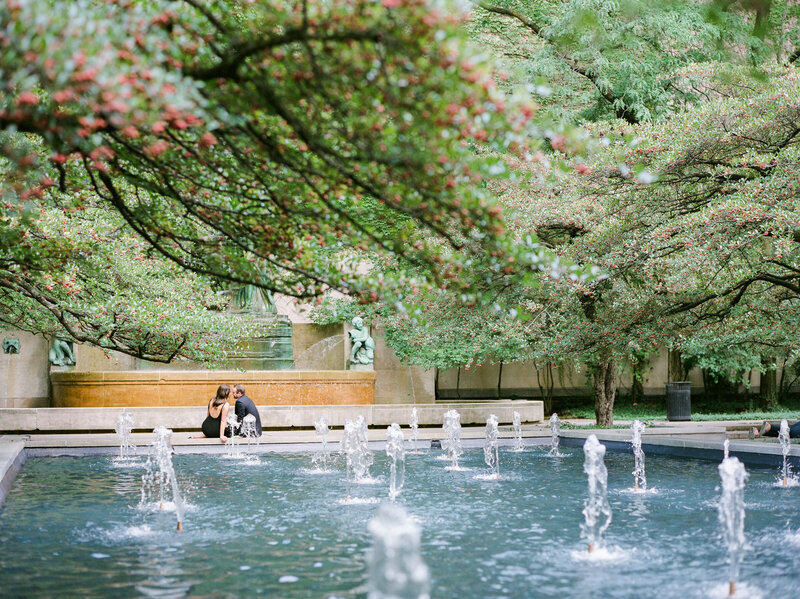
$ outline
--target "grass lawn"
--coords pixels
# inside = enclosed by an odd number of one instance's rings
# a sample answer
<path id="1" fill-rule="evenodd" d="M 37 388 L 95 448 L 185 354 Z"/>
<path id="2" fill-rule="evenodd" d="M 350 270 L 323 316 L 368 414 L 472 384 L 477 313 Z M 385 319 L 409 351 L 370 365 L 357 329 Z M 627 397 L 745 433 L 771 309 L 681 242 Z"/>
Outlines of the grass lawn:
<path id="1" fill-rule="evenodd" d="M 790 421 L 800 419 L 800 405 L 778 406 L 772 411 L 759 409 L 746 400 L 705 400 L 701 398 L 697 400 L 692 398 L 692 421 L 760 420 L 777 420 L 786 419 Z M 666 407 L 664 398 L 648 399 L 642 402 L 632 403 L 623 397 L 615 402 L 613 419 L 618 420 L 666 421 Z M 570 418 L 595 419 L 594 406 L 591 400 L 582 399 L 562 403 L 560 417 Z"/>

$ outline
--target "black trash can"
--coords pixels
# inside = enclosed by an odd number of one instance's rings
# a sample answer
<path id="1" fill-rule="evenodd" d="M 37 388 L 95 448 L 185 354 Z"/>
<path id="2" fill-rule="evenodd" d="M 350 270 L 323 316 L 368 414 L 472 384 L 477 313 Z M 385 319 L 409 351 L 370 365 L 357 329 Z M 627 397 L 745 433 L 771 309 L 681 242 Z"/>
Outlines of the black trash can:
<path id="1" fill-rule="evenodd" d="M 667 419 L 670 421 L 691 421 L 691 383 L 687 381 L 681 382 L 666 382 L 666 403 Z"/>

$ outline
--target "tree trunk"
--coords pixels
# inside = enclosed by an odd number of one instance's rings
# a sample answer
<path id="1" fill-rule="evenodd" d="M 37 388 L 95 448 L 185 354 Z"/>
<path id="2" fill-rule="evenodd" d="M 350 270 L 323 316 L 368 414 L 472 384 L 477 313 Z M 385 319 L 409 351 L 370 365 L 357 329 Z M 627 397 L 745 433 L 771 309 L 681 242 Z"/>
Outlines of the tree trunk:
<path id="1" fill-rule="evenodd" d="M 499 370 L 497 384 L 497 398 L 498 400 L 502 398 L 502 382 L 503 364 L 502 360 L 499 364 Z"/>
<path id="2" fill-rule="evenodd" d="M 636 362 L 632 366 L 632 382 L 630 394 L 630 399 L 631 403 L 637 403 L 644 400 L 643 381 L 649 365 L 649 355 L 645 353 L 642 353 L 637 356 Z"/>
<path id="3" fill-rule="evenodd" d="M 772 409 L 776 406 L 777 400 L 777 370 L 774 366 L 776 361 L 774 357 L 762 356 L 761 364 L 762 364 L 761 374 L 760 393 L 761 403 L 764 408 L 768 409 Z"/>
<path id="4" fill-rule="evenodd" d="M 630 396 L 630 400 L 633 405 L 644 399 L 643 384 L 640 378 L 634 377 L 631 387 Z"/>
<path id="5" fill-rule="evenodd" d="M 678 382 L 683 381 L 682 363 L 680 351 L 678 350 L 669 350 L 668 355 L 668 382 Z"/>
<path id="6" fill-rule="evenodd" d="M 547 415 L 552 413 L 552 403 L 554 382 L 553 367 L 552 362 L 546 362 L 544 366 L 544 372 L 541 372 L 540 366 L 534 362 L 537 379 L 537 383 L 540 391 L 544 406 L 544 413 Z"/>
<path id="7" fill-rule="evenodd" d="M 613 410 L 617 387 L 617 378 L 616 365 L 614 359 L 608 358 L 597 365 L 594 370 L 593 375 L 593 383 L 595 398 L 595 404 L 596 424 L 599 426 L 613 426 Z"/>

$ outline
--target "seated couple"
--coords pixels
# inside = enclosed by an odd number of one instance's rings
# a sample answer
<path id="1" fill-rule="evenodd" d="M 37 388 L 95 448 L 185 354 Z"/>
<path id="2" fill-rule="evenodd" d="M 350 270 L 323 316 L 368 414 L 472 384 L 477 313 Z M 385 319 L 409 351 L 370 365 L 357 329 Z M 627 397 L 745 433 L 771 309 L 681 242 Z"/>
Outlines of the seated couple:
<path id="1" fill-rule="evenodd" d="M 234 411 L 239 424 L 233 432 L 227 422 L 230 407 L 228 402 L 231 392 L 231 387 L 225 383 L 218 387 L 216 396 L 209 401 L 207 409 L 207 416 L 202 425 L 202 434 L 197 437 L 219 438 L 224 444 L 232 434 L 242 436 L 242 423 L 246 415 L 251 415 L 255 417 L 255 436 L 260 437 L 262 433 L 262 427 L 259 413 L 253 401 L 247 396 L 243 385 L 237 383 L 233 388 L 233 394 L 235 401 Z"/>

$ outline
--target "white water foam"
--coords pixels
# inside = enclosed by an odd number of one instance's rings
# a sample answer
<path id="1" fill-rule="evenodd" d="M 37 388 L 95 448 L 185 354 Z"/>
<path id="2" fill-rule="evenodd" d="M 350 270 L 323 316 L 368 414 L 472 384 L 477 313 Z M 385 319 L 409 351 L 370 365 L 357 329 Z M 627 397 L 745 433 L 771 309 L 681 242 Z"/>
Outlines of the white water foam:
<path id="1" fill-rule="evenodd" d="M 731 597 L 735 599 L 764 599 L 761 591 L 755 586 L 740 582 L 736 582 L 736 588 L 734 596 L 729 594 L 729 583 L 725 582 L 710 588 L 707 595 L 708 599 L 730 599 Z"/>
<path id="2" fill-rule="evenodd" d="M 655 488 L 651 488 L 643 489 L 642 488 L 636 489 L 632 487 L 618 490 L 615 492 L 621 495 L 632 495 L 639 496 L 658 495 L 661 493 L 659 489 Z"/>
<path id="3" fill-rule="evenodd" d="M 787 531 L 787 541 L 790 543 L 800 547 L 800 530 L 795 531 Z"/>
<path id="4" fill-rule="evenodd" d="M 546 454 L 545 457 L 550 458 L 554 458 L 558 459 L 562 458 L 569 457 L 573 454 L 569 453 L 559 452 L 555 454 L 549 453 Z M 546 446 L 545 449 L 547 449 Z"/>
<path id="5" fill-rule="evenodd" d="M 381 477 L 374 478 L 376 477 L 367 476 L 366 477 L 355 479 L 351 482 L 354 484 L 367 485 L 371 485 L 384 484 Z"/>
<path id="6" fill-rule="evenodd" d="M 627 560 L 629 556 L 629 552 L 617 546 L 609 547 L 597 547 L 590 553 L 586 548 L 579 550 L 571 550 L 570 555 L 573 561 L 593 563 L 598 562 L 614 562 Z"/>
<path id="7" fill-rule="evenodd" d="M 232 454 L 223 454 L 219 455 L 219 458 L 229 460 L 233 460 L 242 461 L 246 459 L 247 455 L 241 452 L 239 452 Z"/>
<path id="8" fill-rule="evenodd" d="M 339 505 L 363 505 L 378 504 L 381 500 L 377 498 L 365 498 L 351 497 L 349 498 L 343 498 L 338 501 Z"/>
<path id="9" fill-rule="evenodd" d="M 334 470 L 325 469 L 321 468 L 302 468 L 299 470 L 302 474 L 311 475 L 322 475 L 331 474 L 335 472 Z"/>
<path id="10" fill-rule="evenodd" d="M 145 462 L 139 458 L 132 458 L 128 457 L 124 458 L 118 457 L 113 458 L 111 463 L 114 468 L 141 468 L 145 466 Z"/>
<path id="11" fill-rule="evenodd" d="M 148 513 L 159 512 L 176 512 L 176 504 L 172 501 L 167 501 L 161 502 L 155 501 L 157 502 L 148 502 L 143 504 L 139 504 L 133 507 L 140 511 Z M 185 503 L 184 502 L 183 507 L 184 512 L 194 511 L 196 509 L 196 505 Z"/>
<path id="12" fill-rule="evenodd" d="M 791 476 L 787 477 L 787 483 L 784 487 L 783 481 L 784 481 L 782 474 L 777 479 L 771 486 L 774 487 L 785 488 L 789 488 L 800 487 L 800 480 L 795 476 Z"/>

